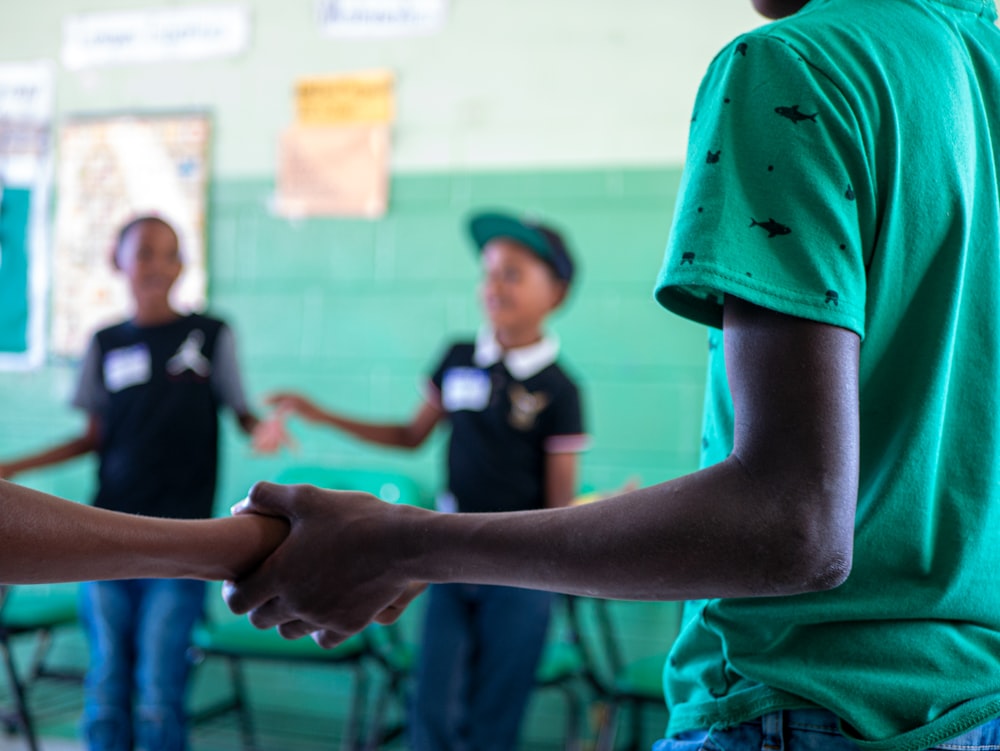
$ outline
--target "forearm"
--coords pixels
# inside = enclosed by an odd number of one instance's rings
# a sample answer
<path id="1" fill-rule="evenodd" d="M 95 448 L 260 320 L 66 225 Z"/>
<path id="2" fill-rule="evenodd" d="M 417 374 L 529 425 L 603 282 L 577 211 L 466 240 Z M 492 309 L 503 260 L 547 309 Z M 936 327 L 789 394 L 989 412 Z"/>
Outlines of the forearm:
<path id="1" fill-rule="evenodd" d="M 795 518 L 799 509 L 816 509 L 817 504 L 791 497 L 778 486 L 749 477 L 738 462 L 731 459 L 719 465 L 673 481 L 581 507 L 506 514 L 442 515 L 403 510 L 405 535 L 398 541 L 409 552 L 403 567 L 413 581 L 466 582 L 519 586 L 610 598 L 670 600 L 788 594 L 827 588 L 840 582 L 850 566 L 849 529 L 837 535 L 827 534 L 831 526 L 852 524 L 850 518 L 831 512 L 830 518 Z M 803 484 L 802 494 L 824 493 L 829 490 Z"/>
<path id="2" fill-rule="evenodd" d="M 60 463 L 88 453 L 96 448 L 94 440 L 88 435 L 84 435 L 40 452 L 18 458 L 8 462 L 0 462 L 4 475 L 9 477 L 26 471 Z"/>
<path id="3" fill-rule="evenodd" d="M 403 424 L 378 424 L 361 421 L 346 417 L 335 413 L 324 411 L 319 421 L 349 434 L 364 441 L 384 446 L 403 448 L 414 448 L 422 442 L 422 437 L 417 436 L 411 426 Z"/>
<path id="4" fill-rule="evenodd" d="M 25 583 L 132 578 L 185 578 L 214 579 L 237 578 L 250 570 L 279 544 L 287 531 L 286 522 L 268 517 L 254 516 L 205 520 L 174 520 L 143 517 L 107 511 L 67 501 L 7 482 L 0 482 L 0 583 Z"/>

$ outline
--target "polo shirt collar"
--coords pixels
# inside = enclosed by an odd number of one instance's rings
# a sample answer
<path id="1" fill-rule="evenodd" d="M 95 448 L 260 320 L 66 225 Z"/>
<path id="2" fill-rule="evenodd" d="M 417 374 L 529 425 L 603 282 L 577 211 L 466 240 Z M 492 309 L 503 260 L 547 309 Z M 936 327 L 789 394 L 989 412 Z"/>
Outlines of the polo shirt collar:
<path id="1" fill-rule="evenodd" d="M 537 343 L 504 351 L 491 328 L 482 328 L 477 336 L 474 357 L 475 366 L 486 369 L 502 360 L 509 373 L 519 380 L 524 380 L 536 374 L 556 361 L 559 350 L 559 340 L 551 335 L 546 335 Z"/>

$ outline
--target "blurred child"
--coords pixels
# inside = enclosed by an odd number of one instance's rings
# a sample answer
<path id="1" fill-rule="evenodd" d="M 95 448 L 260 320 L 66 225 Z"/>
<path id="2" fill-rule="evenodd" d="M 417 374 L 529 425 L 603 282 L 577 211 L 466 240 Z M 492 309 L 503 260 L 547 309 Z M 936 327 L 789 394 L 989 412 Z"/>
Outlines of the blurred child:
<path id="1" fill-rule="evenodd" d="M 547 316 L 563 302 L 573 277 L 573 262 L 560 235 L 550 228 L 498 213 L 474 216 L 469 227 L 480 252 L 483 271 L 480 299 L 488 324 L 474 341 L 453 342 L 431 376 L 424 401 L 410 423 L 385 425 L 356 420 L 321 408 L 302 396 L 290 393 L 276 394 L 268 401 L 308 420 L 331 426 L 373 443 L 408 448 L 420 446 L 441 419 L 451 424 L 446 492 L 439 501 L 440 509 L 465 513 L 524 510 L 568 505 L 576 494 L 577 454 L 585 444 L 578 386 L 557 363 L 558 342 L 542 330 Z M 551 594 L 534 590 L 484 585 L 443 584 L 431 586 L 417 674 L 416 698 L 411 723 L 411 746 L 417 751 L 460 749 L 509 751 L 515 747 L 548 625 Z"/>
<path id="2" fill-rule="evenodd" d="M 87 412 L 89 420 L 83 435 L 52 448 L 0 466 L 0 478 L 53 464 L 93 451 L 99 456 L 98 485 L 94 505 L 100 509 L 172 519 L 204 519 L 212 516 L 218 465 L 218 410 L 226 405 L 234 412 L 243 431 L 250 434 L 259 422 L 247 406 L 236 358 L 234 335 L 223 321 L 199 314 L 183 315 L 174 310 L 168 297 L 183 268 L 178 235 L 165 220 L 146 214 L 127 223 L 119 233 L 112 261 L 128 282 L 134 308 L 132 318 L 95 334 L 84 357 L 73 405 Z M 180 751 L 188 747 L 184 705 L 189 665 L 186 656 L 193 626 L 203 613 L 205 583 L 181 579 L 108 580 L 86 584 L 81 588 L 81 614 L 90 645 L 90 664 L 85 683 L 84 734 L 90 751 L 129 751 L 138 744 L 147 751 Z"/>

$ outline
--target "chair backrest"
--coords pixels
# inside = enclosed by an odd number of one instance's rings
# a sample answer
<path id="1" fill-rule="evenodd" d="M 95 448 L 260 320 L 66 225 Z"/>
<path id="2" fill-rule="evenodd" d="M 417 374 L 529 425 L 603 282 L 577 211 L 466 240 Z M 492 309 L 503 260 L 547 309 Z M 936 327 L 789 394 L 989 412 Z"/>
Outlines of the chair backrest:
<path id="1" fill-rule="evenodd" d="M 576 597 L 573 602 L 571 614 L 580 637 L 581 647 L 592 670 L 591 681 L 601 687 L 610 686 L 630 662 L 639 659 L 665 655 L 669 650 L 681 626 L 682 602 L 634 602 L 585 597 Z"/>
<path id="2" fill-rule="evenodd" d="M 358 491 L 368 493 L 390 503 L 401 503 L 429 508 L 433 504 L 428 494 L 409 476 L 399 472 L 370 468 L 339 468 L 303 465 L 287 467 L 276 475 L 275 482 L 283 484 L 308 484 L 329 489 Z"/>

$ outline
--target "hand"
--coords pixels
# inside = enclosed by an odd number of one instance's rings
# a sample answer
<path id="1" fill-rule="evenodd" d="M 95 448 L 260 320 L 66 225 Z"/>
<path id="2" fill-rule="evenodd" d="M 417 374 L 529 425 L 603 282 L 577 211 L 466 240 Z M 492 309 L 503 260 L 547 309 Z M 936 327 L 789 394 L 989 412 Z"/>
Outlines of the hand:
<path id="1" fill-rule="evenodd" d="M 258 422 L 251 435 L 251 445 L 253 450 L 258 453 L 265 454 L 275 453 L 285 445 L 292 449 L 297 445 L 294 439 L 288 432 L 284 420 L 286 410 L 279 407 L 268 417 Z"/>
<path id="2" fill-rule="evenodd" d="M 291 392 L 279 392 L 268 396 L 265 402 L 283 413 L 294 413 L 306 420 L 314 422 L 323 420 L 324 412 L 317 405 L 304 396 Z"/>
<path id="3" fill-rule="evenodd" d="M 245 501 L 236 508 L 237 513 L 256 513 L 287 518 L 290 528 L 287 538 L 253 573 L 235 582 L 228 582 L 223 595 L 234 614 L 248 613 L 250 621 L 260 629 L 276 627 L 283 637 L 292 639 L 311 634 L 320 646 L 332 647 L 376 620 L 385 623 L 393 621 L 423 588 L 400 574 L 400 562 L 405 554 L 406 519 L 414 515 L 433 513 L 416 508 L 390 504 L 364 493 L 324 490 L 308 485 L 283 486 L 264 482 L 256 484 Z"/>

